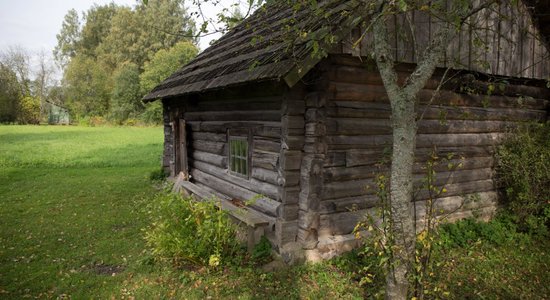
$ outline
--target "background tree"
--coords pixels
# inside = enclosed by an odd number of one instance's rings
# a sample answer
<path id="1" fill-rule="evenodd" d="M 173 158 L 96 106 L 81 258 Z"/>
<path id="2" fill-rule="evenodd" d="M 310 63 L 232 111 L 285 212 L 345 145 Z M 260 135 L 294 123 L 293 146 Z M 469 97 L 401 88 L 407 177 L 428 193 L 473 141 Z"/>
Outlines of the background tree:
<path id="1" fill-rule="evenodd" d="M 186 64 L 197 55 L 198 49 L 194 44 L 188 41 L 183 41 L 176 44 L 171 48 L 167 50 L 161 50 L 156 53 L 149 62 L 145 63 L 144 70 L 140 77 L 140 83 L 141 95 L 144 95 L 150 91 L 182 66 Z M 152 123 L 158 123 L 162 121 L 162 106 L 157 100 L 156 102 L 147 104 L 146 109 L 143 116 L 143 120 Z"/>
<path id="2" fill-rule="evenodd" d="M 21 92 L 21 88 L 19 85 L 16 74 L 9 68 L 0 62 L 0 123 L 11 123 L 16 122 L 18 114 L 18 110 L 20 102 L 22 96 Z"/>
<path id="3" fill-rule="evenodd" d="M 78 118 L 86 116 L 104 116 L 109 110 L 109 103 L 111 92 L 111 79 L 109 73 L 103 65 L 92 58 L 84 55 L 76 55 L 70 62 L 64 74 L 63 83 L 65 85 L 67 98 L 67 104 L 72 114 Z"/>
<path id="4" fill-rule="evenodd" d="M 136 64 L 131 63 L 127 63 L 119 67 L 114 74 L 113 80 L 114 84 L 112 95 L 111 114 L 116 121 L 121 122 L 131 117 L 135 117 L 143 111 L 144 107 L 141 98 L 139 82 L 139 70 Z"/>
<path id="5" fill-rule="evenodd" d="M 62 25 L 61 30 L 56 36 L 57 40 L 57 44 L 53 51 L 53 54 L 56 61 L 61 68 L 64 68 L 70 59 L 76 55 L 77 50 L 80 39 L 80 22 L 77 11 L 74 9 L 70 9 L 67 13 L 64 18 Z"/>
<path id="6" fill-rule="evenodd" d="M 181 0 L 154 0 L 146 6 L 140 4 L 133 8 L 113 4 L 92 6 L 84 15 L 82 29 L 78 24 L 78 17 L 74 11 L 69 11 L 58 36 L 58 45 L 54 52 L 61 60 L 66 59 L 62 85 L 72 114 L 81 117 L 88 115 L 109 116 L 119 123 L 130 117 L 135 117 L 144 112 L 144 108 L 138 100 L 145 92 L 140 86 L 140 74 L 144 71 L 146 63 L 150 61 L 159 50 L 167 50 L 181 41 L 186 41 L 191 50 L 184 55 L 196 55 L 197 51 L 193 44 L 194 24 L 190 18 Z M 176 59 L 169 62 L 177 65 L 162 64 L 169 70 L 161 73 L 167 75 L 182 66 L 181 62 L 186 60 Z M 159 65 L 155 72 L 159 71 Z"/>

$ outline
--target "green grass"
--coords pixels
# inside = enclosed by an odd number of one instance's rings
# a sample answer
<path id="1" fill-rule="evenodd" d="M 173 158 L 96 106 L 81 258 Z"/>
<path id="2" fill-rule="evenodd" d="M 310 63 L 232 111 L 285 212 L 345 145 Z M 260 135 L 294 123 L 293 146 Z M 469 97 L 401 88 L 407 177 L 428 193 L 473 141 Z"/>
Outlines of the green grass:
<path id="1" fill-rule="evenodd" d="M 107 274 L 108 268 L 101 269 L 102 265 L 120 266 L 128 274 L 137 264 L 145 247 L 140 233 L 146 221 L 139 209 L 144 200 L 155 191 L 148 179 L 148 174 L 159 167 L 162 139 L 162 128 L 107 128 L 0 126 L 0 297 L 57 297 L 64 294 L 79 298 L 97 297 L 104 298 L 119 291 L 119 286 L 124 282 L 124 276 Z"/>
<path id="2" fill-rule="evenodd" d="M 0 126 L 0 299 L 32 298 L 57 298 L 67 296 L 77 299 L 135 298 L 140 299 L 206 299 L 360 299 L 376 294 L 382 286 L 380 279 L 366 289 L 358 284 L 363 270 L 357 257 L 353 256 L 315 265 L 305 265 L 268 273 L 249 265 L 227 267 L 219 270 L 174 266 L 166 262 L 154 262 L 143 238 L 143 230 L 149 223 L 146 204 L 157 191 L 149 178 L 150 172 L 158 170 L 162 148 L 162 128 L 151 128 L 16 126 Z M 550 241 L 546 239 L 525 238 L 499 246 L 482 240 L 467 247 L 451 248 L 443 259 L 447 262 L 436 270 L 434 285 L 445 286 L 453 299 L 482 298 L 497 299 L 518 298 L 533 299 L 550 298 Z"/>
<path id="3" fill-rule="evenodd" d="M 162 128 L 149 128 L 18 126 L 0 126 L 0 298 L 56 298 L 66 295 L 74 299 L 91 298 L 122 298 L 132 296 L 139 299 L 160 298 L 202 299 L 206 297 L 241 299 L 277 299 L 320 298 L 361 299 L 362 289 L 355 283 L 350 284 L 348 276 L 329 264 L 299 266 L 273 273 L 265 273 L 254 267 L 238 266 L 215 271 L 203 269 L 179 269 L 167 263 L 154 263 L 145 244 L 142 231 L 149 223 L 145 205 L 157 191 L 149 180 L 149 174 L 159 168 L 162 148 Z"/>

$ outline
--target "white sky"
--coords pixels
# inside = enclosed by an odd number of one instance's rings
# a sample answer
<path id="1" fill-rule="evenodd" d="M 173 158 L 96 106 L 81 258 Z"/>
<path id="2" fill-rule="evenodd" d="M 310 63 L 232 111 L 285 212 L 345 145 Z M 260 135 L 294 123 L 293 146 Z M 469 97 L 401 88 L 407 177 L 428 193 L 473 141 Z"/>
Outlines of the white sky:
<path id="1" fill-rule="evenodd" d="M 106 4 L 112 2 L 121 5 L 134 6 L 138 0 L 0 0 L 0 51 L 14 45 L 18 45 L 32 52 L 36 52 L 43 50 L 50 54 L 57 43 L 56 34 L 60 31 L 64 16 L 72 8 L 76 9 L 81 17 L 83 12 L 88 10 L 95 3 L 100 4 Z M 215 35 L 201 39 L 200 44 L 201 49 L 205 49 L 213 38 L 220 38 Z M 207 15 L 214 16 L 217 9 L 208 5 L 203 8 L 203 12 Z"/>

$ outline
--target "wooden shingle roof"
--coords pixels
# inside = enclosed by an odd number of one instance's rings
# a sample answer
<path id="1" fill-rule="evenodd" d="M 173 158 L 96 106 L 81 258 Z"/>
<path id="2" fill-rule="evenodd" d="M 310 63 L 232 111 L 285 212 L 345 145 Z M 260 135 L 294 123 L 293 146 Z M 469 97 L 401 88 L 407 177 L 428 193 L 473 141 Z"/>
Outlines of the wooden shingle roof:
<path id="1" fill-rule="evenodd" d="M 188 64 L 172 75 L 155 88 L 144 98 L 145 102 L 161 98 L 168 98 L 203 91 L 217 89 L 252 81 L 284 80 L 291 86 L 320 59 L 311 56 L 313 45 L 312 40 L 321 40 L 330 33 L 337 36 L 343 36 L 349 33 L 360 20 L 354 13 L 355 1 L 328 0 L 322 2 L 322 15 L 317 14 L 308 9 L 297 10 L 290 5 L 276 4 L 260 8 L 251 16 L 217 41 Z M 295 32 L 296 28 L 315 33 L 308 36 L 302 36 L 298 39 L 290 40 L 289 30 Z M 332 33 L 326 30 L 328 23 L 332 29 Z M 326 48 L 328 45 L 319 45 Z M 334 44 L 340 41 L 334 40 Z"/>
<path id="2" fill-rule="evenodd" d="M 275 4 L 264 6 L 209 47 L 188 64 L 170 76 L 143 98 L 146 103 L 157 99 L 174 97 L 252 82 L 269 81 L 285 81 L 290 88 L 303 77 L 322 57 L 312 56 L 313 48 L 318 47 L 328 51 L 346 37 L 363 20 L 363 16 L 357 15 L 361 1 L 339 0 L 319 0 L 320 9 L 311 9 L 307 3 L 300 10 L 284 1 L 275 1 Z M 527 5 L 536 24 L 548 46 L 550 40 L 550 8 L 548 0 L 521 0 Z M 328 45 L 325 39 L 326 35 L 335 37 Z M 312 41 L 322 41 L 314 46 Z M 304 35 L 305 31 L 313 34 Z"/>

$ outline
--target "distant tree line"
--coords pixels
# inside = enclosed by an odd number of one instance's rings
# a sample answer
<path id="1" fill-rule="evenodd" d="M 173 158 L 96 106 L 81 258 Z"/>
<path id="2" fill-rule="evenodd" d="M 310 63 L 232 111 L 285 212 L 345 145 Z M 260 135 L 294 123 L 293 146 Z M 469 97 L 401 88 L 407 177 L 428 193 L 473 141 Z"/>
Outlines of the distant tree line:
<path id="1" fill-rule="evenodd" d="M 111 3 L 106 5 L 94 5 L 80 16 L 74 9 L 68 11 L 63 21 L 53 53 L 56 64 L 62 71 L 62 80 L 56 84 L 49 81 L 54 72 L 44 64 L 42 75 L 39 67 L 34 73 L 33 80 L 29 79 L 30 59 L 23 49 L 11 48 L 0 57 L 0 122 L 37 123 L 48 118 L 46 106 L 50 103 L 68 108 L 73 120 L 101 119 L 120 124 L 137 122 L 156 123 L 161 121 L 162 109 L 159 103 L 144 105 L 140 100 L 146 93 L 168 76 L 197 55 L 198 51 L 194 37 L 196 29 L 183 4 L 183 0 L 154 0 L 145 5 L 139 4 L 132 8 Z"/>

